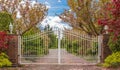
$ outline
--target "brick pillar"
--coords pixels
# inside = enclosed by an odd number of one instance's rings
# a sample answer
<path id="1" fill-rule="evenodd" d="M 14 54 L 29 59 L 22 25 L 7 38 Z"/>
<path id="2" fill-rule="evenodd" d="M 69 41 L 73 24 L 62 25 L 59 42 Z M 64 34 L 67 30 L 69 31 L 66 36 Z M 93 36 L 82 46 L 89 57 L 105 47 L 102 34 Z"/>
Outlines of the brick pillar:
<path id="1" fill-rule="evenodd" d="M 7 35 L 12 37 L 9 41 L 9 46 L 7 51 L 7 55 L 8 55 L 10 60 L 13 64 L 13 66 L 18 66 L 18 35 Z"/>
<path id="2" fill-rule="evenodd" d="M 112 52 L 109 47 L 108 45 L 109 37 L 111 37 L 107 34 L 104 34 L 103 37 L 101 49 L 101 63 L 103 63 L 106 57 L 112 53 Z"/>

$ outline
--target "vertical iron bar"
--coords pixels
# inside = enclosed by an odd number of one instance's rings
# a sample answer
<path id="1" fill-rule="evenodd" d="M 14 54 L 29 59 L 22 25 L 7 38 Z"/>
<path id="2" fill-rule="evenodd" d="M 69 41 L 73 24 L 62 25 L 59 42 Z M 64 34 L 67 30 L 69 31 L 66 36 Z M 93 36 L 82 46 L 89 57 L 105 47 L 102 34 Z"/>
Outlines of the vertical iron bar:
<path id="1" fill-rule="evenodd" d="M 21 65 L 21 57 L 22 53 L 21 52 L 21 46 L 22 48 L 21 43 L 22 39 L 21 41 L 21 36 L 18 35 L 18 57 L 19 55 L 18 60 Z"/>
<path id="2" fill-rule="evenodd" d="M 60 41 L 60 29 L 58 29 L 58 64 L 61 64 L 61 54 Z"/>
<path id="3" fill-rule="evenodd" d="M 103 41 L 103 36 L 98 36 L 98 64 L 100 62 L 101 52 L 102 42 L 103 44 L 102 39 Z"/>

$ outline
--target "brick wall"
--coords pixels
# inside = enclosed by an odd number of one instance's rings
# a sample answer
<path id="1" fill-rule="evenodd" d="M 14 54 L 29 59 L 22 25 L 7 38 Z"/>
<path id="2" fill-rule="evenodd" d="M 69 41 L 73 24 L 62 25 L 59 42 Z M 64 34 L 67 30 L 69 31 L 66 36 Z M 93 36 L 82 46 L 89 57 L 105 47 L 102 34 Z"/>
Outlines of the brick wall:
<path id="1" fill-rule="evenodd" d="M 10 60 L 13 64 L 13 66 L 17 66 L 18 64 L 18 35 L 8 35 L 12 37 L 9 41 L 9 46 L 7 52 L 8 55 Z"/>
<path id="2" fill-rule="evenodd" d="M 106 57 L 110 55 L 112 53 L 108 45 L 109 37 L 111 37 L 107 34 L 105 34 L 104 33 L 103 38 L 101 49 L 101 58 L 100 62 L 103 63 Z"/>

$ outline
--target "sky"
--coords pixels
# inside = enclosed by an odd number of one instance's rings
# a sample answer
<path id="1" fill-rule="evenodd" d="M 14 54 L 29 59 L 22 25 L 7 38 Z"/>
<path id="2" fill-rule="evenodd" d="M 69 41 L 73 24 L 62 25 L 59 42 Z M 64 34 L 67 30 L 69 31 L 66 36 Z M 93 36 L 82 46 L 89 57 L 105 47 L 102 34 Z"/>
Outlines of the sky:
<path id="1" fill-rule="evenodd" d="M 48 11 L 48 15 L 42 22 L 39 26 L 41 30 L 44 30 L 45 26 L 48 25 L 52 28 L 54 29 L 55 28 L 59 28 L 63 30 L 66 29 L 71 29 L 71 26 L 70 28 L 69 24 L 66 23 L 61 20 L 57 15 L 60 15 L 62 13 L 64 13 L 62 12 L 66 9 L 69 10 L 69 7 L 67 3 L 67 0 L 39 0 L 37 1 L 44 4 L 49 8 Z"/>
<path id="2" fill-rule="evenodd" d="M 62 13 L 64 10 L 65 9 L 69 9 L 69 7 L 67 3 L 67 0 L 38 0 L 38 2 L 42 3 L 46 5 L 47 5 L 48 9 L 49 8 L 48 12 L 48 16 L 56 16 L 56 13 L 58 15 Z"/>

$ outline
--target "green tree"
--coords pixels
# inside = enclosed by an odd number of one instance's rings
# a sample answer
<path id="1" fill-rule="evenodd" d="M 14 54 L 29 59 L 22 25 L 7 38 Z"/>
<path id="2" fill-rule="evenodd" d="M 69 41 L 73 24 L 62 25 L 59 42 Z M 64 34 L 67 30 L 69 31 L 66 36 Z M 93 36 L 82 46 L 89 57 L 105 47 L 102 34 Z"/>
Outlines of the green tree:
<path id="1" fill-rule="evenodd" d="M 49 25 L 47 25 L 44 30 L 46 31 L 48 36 L 50 40 L 49 44 L 49 48 L 57 48 L 57 39 L 58 41 L 56 34 L 55 36 L 53 29 L 52 31 L 52 27 L 51 29 Z"/>
<path id="2" fill-rule="evenodd" d="M 35 26 L 30 29 L 30 30 L 23 34 L 23 36 L 27 36 L 35 34 L 40 32 L 40 29 Z"/>
<path id="3" fill-rule="evenodd" d="M 51 33 L 47 36 L 50 38 L 49 48 L 57 48 L 57 40 L 56 35 L 53 34 L 55 33 Z"/>
<path id="4" fill-rule="evenodd" d="M 10 14 L 6 12 L 1 11 L 0 14 L 0 31 L 8 31 L 9 29 L 9 24 L 13 22 L 13 20 L 11 14 Z"/>

